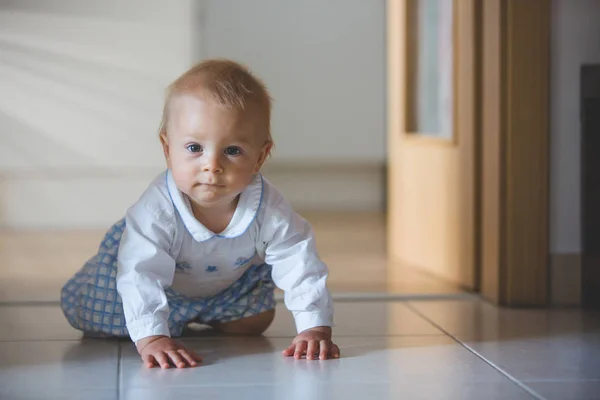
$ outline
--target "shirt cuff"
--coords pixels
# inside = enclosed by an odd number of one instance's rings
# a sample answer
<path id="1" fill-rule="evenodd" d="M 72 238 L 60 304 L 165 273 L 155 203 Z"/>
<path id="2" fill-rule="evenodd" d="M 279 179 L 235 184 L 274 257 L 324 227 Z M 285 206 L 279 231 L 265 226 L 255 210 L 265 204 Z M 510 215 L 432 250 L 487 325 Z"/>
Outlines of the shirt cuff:
<path id="1" fill-rule="evenodd" d="M 294 313 L 294 317 L 296 325 L 297 332 L 300 333 L 308 329 L 320 326 L 326 326 L 333 327 L 333 320 L 330 310 L 324 311 L 306 311 L 298 312 Z"/>
<path id="2" fill-rule="evenodd" d="M 170 337 L 170 332 L 167 320 L 161 318 L 148 317 L 144 318 L 141 318 L 127 323 L 127 328 L 132 341 L 135 342 L 146 337 L 160 335 Z"/>

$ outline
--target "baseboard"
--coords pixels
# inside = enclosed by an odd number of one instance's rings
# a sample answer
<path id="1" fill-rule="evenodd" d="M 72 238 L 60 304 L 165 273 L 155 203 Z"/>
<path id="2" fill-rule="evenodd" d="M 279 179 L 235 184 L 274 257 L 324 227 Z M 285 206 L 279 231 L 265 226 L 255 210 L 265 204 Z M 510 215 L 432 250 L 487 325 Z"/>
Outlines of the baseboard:
<path id="1" fill-rule="evenodd" d="M 121 169 L 117 171 L 99 170 L 71 170 L 57 171 L 0 173 L 0 229 L 104 229 L 123 215 L 125 211 L 139 196 L 160 170 L 148 169 Z M 359 163 L 351 165 L 333 164 L 273 163 L 266 166 L 263 173 L 299 211 L 378 211 L 384 208 L 384 184 L 385 168 L 383 163 Z"/>
<path id="2" fill-rule="evenodd" d="M 264 175 L 276 186 L 296 209 L 307 211 L 378 211 L 384 210 L 385 198 L 385 165 L 381 163 L 358 162 L 353 164 L 327 164 L 319 163 L 305 164 L 279 163 L 267 164 L 263 171 Z"/>
<path id="3" fill-rule="evenodd" d="M 581 306 L 581 254 L 577 253 L 567 253 L 565 254 L 551 254 L 550 259 L 550 282 L 551 302 L 553 306 Z"/>
<path id="4" fill-rule="evenodd" d="M 0 179 L 0 229 L 40 229 L 44 230 L 83 229 L 105 229 L 113 222 L 122 217 L 127 208 L 138 198 L 159 171 L 148 169 L 113 172 L 103 170 L 57 171 L 38 173 L 33 172 L 2 175 Z"/>

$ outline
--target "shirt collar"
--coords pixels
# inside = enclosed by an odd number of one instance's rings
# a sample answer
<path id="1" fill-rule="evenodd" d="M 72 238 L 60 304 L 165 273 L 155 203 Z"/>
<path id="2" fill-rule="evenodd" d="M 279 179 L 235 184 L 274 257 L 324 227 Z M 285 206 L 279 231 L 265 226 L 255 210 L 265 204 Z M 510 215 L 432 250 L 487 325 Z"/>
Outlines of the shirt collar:
<path id="1" fill-rule="evenodd" d="M 219 234 L 216 234 L 208 229 L 197 220 L 193 214 L 189 198 L 178 189 L 173 179 L 171 171 L 167 169 L 166 178 L 168 191 L 174 206 L 179 214 L 186 228 L 196 241 L 201 242 L 217 237 L 226 238 L 234 238 L 240 236 L 246 232 L 254 220 L 262 202 L 263 192 L 263 176 L 259 173 L 255 174 L 251 182 L 241 194 L 235 211 L 231 221 L 224 231 Z"/>

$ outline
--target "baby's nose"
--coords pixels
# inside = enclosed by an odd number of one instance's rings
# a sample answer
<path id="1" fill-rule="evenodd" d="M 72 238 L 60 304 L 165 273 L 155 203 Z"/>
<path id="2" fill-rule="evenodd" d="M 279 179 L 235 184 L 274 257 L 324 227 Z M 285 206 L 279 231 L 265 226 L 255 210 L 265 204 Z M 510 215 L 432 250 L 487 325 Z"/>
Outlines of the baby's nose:
<path id="1" fill-rule="evenodd" d="M 218 157 L 212 156 L 214 157 L 208 157 L 207 161 L 204 167 L 204 171 L 209 172 L 214 172 L 212 173 L 218 172 L 222 172 L 223 169 Z"/>

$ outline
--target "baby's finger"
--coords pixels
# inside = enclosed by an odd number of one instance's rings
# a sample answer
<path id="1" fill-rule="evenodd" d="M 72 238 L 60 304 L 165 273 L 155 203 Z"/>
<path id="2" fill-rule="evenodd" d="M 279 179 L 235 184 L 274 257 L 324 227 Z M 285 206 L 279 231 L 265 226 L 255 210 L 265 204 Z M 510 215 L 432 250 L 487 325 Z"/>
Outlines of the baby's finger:
<path id="1" fill-rule="evenodd" d="M 185 364 L 184 360 L 180 354 L 175 350 L 168 350 L 167 353 L 174 366 L 178 368 L 185 368 L 186 366 L 186 362 Z"/>
<path id="2" fill-rule="evenodd" d="M 181 353 L 183 351 L 187 354 L 192 357 L 193 360 L 199 363 L 203 362 L 203 358 L 195 352 L 187 348 L 182 348 L 178 350 Z"/>
<path id="3" fill-rule="evenodd" d="M 315 353 L 317 353 L 319 349 L 319 342 L 316 340 L 311 340 L 308 342 L 308 346 L 306 356 L 307 359 L 312 360 L 315 358 Z"/>
<path id="4" fill-rule="evenodd" d="M 330 347 L 330 341 L 326 340 L 321 340 L 320 345 L 320 353 L 319 357 L 321 360 L 325 360 L 328 358 Z"/>
<path id="5" fill-rule="evenodd" d="M 340 350 L 338 346 L 336 344 L 332 343 L 331 345 L 331 349 L 330 353 L 333 358 L 339 358 L 340 356 Z"/>
<path id="6" fill-rule="evenodd" d="M 163 368 L 163 369 L 167 369 L 171 367 L 170 366 L 167 356 L 164 352 L 160 351 L 155 354 L 153 354 L 153 355 L 157 362 L 159 366 Z"/>
<path id="7" fill-rule="evenodd" d="M 289 345 L 287 349 L 285 349 L 282 353 L 284 357 L 290 357 L 294 355 L 294 350 L 296 349 L 296 345 L 297 344 L 293 343 Z"/>
<path id="8" fill-rule="evenodd" d="M 142 356 L 142 359 L 148 368 L 152 368 L 156 365 L 158 365 L 158 363 L 154 357 L 150 354 Z"/>
<path id="9" fill-rule="evenodd" d="M 200 357 L 195 354 L 184 349 L 179 349 L 178 352 L 188 363 L 189 365 L 193 367 L 197 365 L 199 361 L 201 363 L 201 359 L 197 362 L 197 358 L 201 358 Z"/>
<path id="10" fill-rule="evenodd" d="M 303 340 L 296 343 L 296 347 L 294 355 L 295 360 L 296 359 L 301 359 L 304 354 L 306 351 L 307 345 L 307 341 Z"/>
<path id="11" fill-rule="evenodd" d="M 186 350 L 188 354 L 189 354 L 193 357 L 196 362 L 201 363 L 203 362 L 203 358 L 201 356 L 194 352 L 190 350 Z"/>

